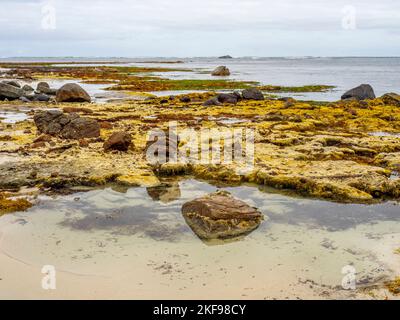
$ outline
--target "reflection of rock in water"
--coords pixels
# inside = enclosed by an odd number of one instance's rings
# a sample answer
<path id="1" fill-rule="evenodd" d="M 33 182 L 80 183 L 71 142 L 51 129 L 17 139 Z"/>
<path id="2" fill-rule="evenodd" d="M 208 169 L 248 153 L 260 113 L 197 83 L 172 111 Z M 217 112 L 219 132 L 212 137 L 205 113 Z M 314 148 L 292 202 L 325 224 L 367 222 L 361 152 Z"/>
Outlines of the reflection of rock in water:
<path id="1" fill-rule="evenodd" d="M 181 197 L 181 193 L 180 189 L 179 184 L 178 182 L 169 182 L 165 183 L 162 183 L 160 186 L 152 187 L 147 188 L 147 192 L 150 197 L 155 201 L 160 201 L 163 203 L 169 203 L 173 201 L 177 200 Z"/>
<path id="2" fill-rule="evenodd" d="M 257 228 L 263 219 L 263 215 L 256 209 L 248 205 L 242 201 L 234 198 L 228 192 L 217 192 L 195 200 L 185 203 L 181 209 L 187 223 L 198 236 L 203 239 L 215 239 L 234 238 L 251 232 Z"/>

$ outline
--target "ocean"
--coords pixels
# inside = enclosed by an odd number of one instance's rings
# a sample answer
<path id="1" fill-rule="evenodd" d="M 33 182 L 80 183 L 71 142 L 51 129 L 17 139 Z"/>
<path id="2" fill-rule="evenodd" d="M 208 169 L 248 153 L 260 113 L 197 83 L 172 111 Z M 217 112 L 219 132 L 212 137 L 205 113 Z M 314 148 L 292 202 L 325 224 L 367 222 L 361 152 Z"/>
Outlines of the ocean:
<path id="1" fill-rule="evenodd" d="M 327 92 L 319 93 L 289 93 L 284 95 L 306 100 L 334 101 L 339 100 L 342 94 L 349 89 L 364 83 L 372 85 L 377 96 L 390 92 L 400 92 L 400 57 L 314 57 L 272 58 L 248 57 L 229 59 L 207 58 L 198 57 L 190 58 L 166 57 L 138 58 L 122 58 L 118 57 L 96 58 L 78 58 L 67 57 L 63 58 L 16 58 L 0 59 L 0 61 L 56 61 L 75 62 L 80 61 L 97 62 L 114 62 L 142 66 L 157 66 L 190 69 L 194 72 L 171 72 L 158 74 L 166 78 L 177 79 L 216 79 L 209 74 L 216 66 L 225 65 L 230 69 L 232 74 L 226 79 L 257 81 L 265 85 L 298 86 L 317 84 L 335 86 L 336 88 Z M 179 61 L 183 63 L 167 63 Z M 174 92 L 164 92 L 169 95 Z"/>

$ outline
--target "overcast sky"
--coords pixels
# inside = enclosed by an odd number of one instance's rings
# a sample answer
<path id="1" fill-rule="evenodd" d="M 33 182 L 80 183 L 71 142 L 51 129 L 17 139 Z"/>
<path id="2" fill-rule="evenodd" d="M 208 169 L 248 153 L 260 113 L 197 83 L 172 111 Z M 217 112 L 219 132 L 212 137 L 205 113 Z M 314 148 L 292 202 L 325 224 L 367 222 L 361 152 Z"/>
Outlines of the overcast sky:
<path id="1" fill-rule="evenodd" d="M 121 56 L 130 57 L 149 56 L 153 57 L 162 56 L 176 57 L 232 55 L 237 56 L 400 56 L 400 0 L 329 0 L 124 0 L 116 1 L 106 0 L 0 0 L 0 57 L 17 56 Z"/>

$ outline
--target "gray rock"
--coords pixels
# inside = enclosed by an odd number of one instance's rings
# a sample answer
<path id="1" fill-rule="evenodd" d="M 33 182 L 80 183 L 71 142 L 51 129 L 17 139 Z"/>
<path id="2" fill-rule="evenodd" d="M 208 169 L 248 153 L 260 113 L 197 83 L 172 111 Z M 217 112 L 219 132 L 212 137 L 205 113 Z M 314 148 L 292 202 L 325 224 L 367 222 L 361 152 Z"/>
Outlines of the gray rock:
<path id="1" fill-rule="evenodd" d="M 32 101 L 28 98 L 24 96 L 20 97 L 19 100 L 21 100 L 23 102 L 28 103 L 26 102 L 30 102 Z"/>
<path id="2" fill-rule="evenodd" d="M 57 91 L 56 89 L 52 89 L 47 82 L 41 82 L 39 83 L 38 83 L 36 91 L 39 93 L 41 93 L 49 95 L 56 95 Z"/>
<path id="3" fill-rule="evenodd" d="M 23 86 L 22 89 L 24 92 L 33 92 L 34 90 L 31 86 L 26 84 L 26 85 Z"/>
<path id="4" fill-rule="evenodd" d="M 220 103 L 226 103 L 235 104 L 241 99 L 240 94 L 236 93 L 222 93 L 217 95 L 217 98 Z"/>
<path id="5" fill-rule="evenodd" d="M 254 88 L 249 88 L 251 89 L 246 89 L 242 91 L 242 95 L 243 99 L 250 100 L 264 100 L 264 96 L 262 92 L 258 89 Z"/>
<path id="6" fill-rule="evenodd" d="M 21 86 L 17 81 L 13 80 L 9 80 L 7 81 L 7 80 L 3 82 L 5 83 L 18 88 L 21 88 Z"/>
<path id="7" fill-rule="evenodd" d="M 344 100 L 354 98 L 358 100 L 373 99 L 377 98 L 376 97 L 373 88 L 368 84 L 363 84 L 359 86 L 348 91 L 344 94 L 342 95 L 341 99 Z"/>
<path id="8" fill-rule="evenodd" d="M 50 101 L 50 97 L 45 94 L 41 93 L 42 94 L 36 94 L 32 97 L 32 101 L 46 102 Z"/>
<path id="9" fill-rule="evenodd" d="M 19 88 L 9 84 L 2 82 L 0 84 L 0 100 L 4 100 L 6 99 L 11 100 L 15 100 L 20 98 L 24 94 L 23 90 Z"/>
<path id="10" fill-rule="evenodd" d="M 203 103 L 203 106 L 210 106 L 221 105 L 221 104 L 218 99 L 219 98 L 215 97 L 213 98 L 212 98 Z"/>
<path id="11" fill-rule="evenodd" d="M 217 67 L 212 73 L 212 76 L 229 76 L 230 74 L 230 70 L 225 66 L 221 66 Z"/>
<path id="12" fill-rule="evenodd" d="M 233 59 L 233 57 L 229 55 L 223 55 L 225 56 L 220 56 L 219 59 Z"/>

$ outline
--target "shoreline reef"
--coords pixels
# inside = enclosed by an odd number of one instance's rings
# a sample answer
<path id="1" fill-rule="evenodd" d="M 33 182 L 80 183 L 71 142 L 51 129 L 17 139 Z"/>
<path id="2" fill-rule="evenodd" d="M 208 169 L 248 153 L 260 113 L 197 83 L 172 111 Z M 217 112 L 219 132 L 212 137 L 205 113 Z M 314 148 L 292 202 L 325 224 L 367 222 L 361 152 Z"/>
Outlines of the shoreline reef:
<path id="1" fill-rule="evenodd" d="M 289 189 L 302 196 L 351 203 L 368 203 L 400 199 L 400 180 L 397 175 L 400 170 L 400 98 L 394 92 L 378 98 L 373 95 L 373 89 L 363 85 L 346 93 L 346 99 L 330 103 L 270 97 L 259 85 L 228 80 L 199 80 L 211 88 L 202 93 L 193 93 L 162 97 L 150 96 L 140 101 L 128 100 L 117 103 L 89 103 L 90 99 L 75 82 L 79 81 L 112 83 L 111 90 L 117 90 L 131 86 L 144 91 L 158 83 L 174 81 L 154 77 L 153 72 L 168 72 L 182 69 L 105 66 L 60 66 L 52 64 L 2 64 L 3 77 L 14 79 L 3 82 L 3 89 L 12 86 L 17 90 L 27 92 L 30 80 L 42 81 L 39 88 L 30 90 L 26 99 L 2 99 L 0 106 L 1 113 L 25 113 L 28 119 L 14 123 L 0 122 L 0 154 L 3 159 L 0 163 L 0 191 L 17 191 L 22 187 L 58 190 L 79 186 L 101 186 L 111 182 L 127 186 L 157 186 L 160 176 L 190 175 L 197 178 L 235 184 L 245 182 L 268 186 L 278 189 Z M 238 175 L 234 164 L 167 163 L 156 167 L 146 161 L 145 153 L 149 130 L 167 130 L 169 121 L 176 121 L 181 128 L 199 132 L 203 129 L 250 128 L 255 131 L 255 158 L 254 169 L 246 175 Z M 45 130 L 34 120 L 39 112 L 56 111 L 72 124 L 63 131 Z M 67 79 L 75 83 L 64 90 L 50 88 L 43 79 Z M 304 86 L 302 90 L 330 90 L 329 86 Z M 216 92 L 220 86 L 235 92 L 221 94 Z M 290 88 L 269 86 L 269 91 L 284 91 Z M 46 99 L 28 98 L 38 95 L 47 95 Z M 121 147 L 104 149 L 106 143 Z M 96 134 L 87 136 L 80 134 L 86 130 Z M 181 140 L 180 147 L 189 142 Z"/>

